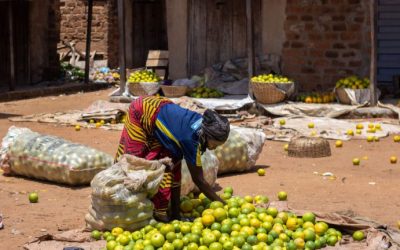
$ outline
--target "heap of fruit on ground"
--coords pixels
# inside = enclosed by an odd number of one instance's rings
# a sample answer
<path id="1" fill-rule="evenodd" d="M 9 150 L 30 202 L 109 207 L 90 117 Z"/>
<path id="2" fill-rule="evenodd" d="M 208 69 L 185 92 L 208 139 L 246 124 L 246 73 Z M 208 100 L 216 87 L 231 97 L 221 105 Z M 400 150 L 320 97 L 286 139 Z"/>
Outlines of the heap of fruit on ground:
<path id="1" fill-rule="evenodd" d="M 183 216 L 193 218 L 193 222 L 176 220 L 169 223 L 161 223 L 153 221 L 147 226 L 135 232 L 125 231 L 121 228 L 115 228 L 110 232 L 104 232 L 92 231 L 92 237 L 96 239 L 104 238 L 107 242 L 105 249 L 110 250 L 156 250 L 237 250 L 241 249 L 248 250 L 287 249 L 289 250 L 302 249 L 318 249 L 328 246 L 335 246 L 342 237 L 341 232 L 328 226 L 325 222 L 317 221 L 314 213 L 308 212 L 299 217 L 290 212 L 279 212 L 277 208 L 272 207 L 264 208 L 263 205 L 268 202 L 268 198 L 260 195 L 254 197 L 248 196 L 242 197 L 232 196 L 233 192 L 232 188 L 225 188 L 221 196 L 227 201 L 225 205 L 218 201 L 211 202 L 204 194 L 200 194 L 196 199 L 193 194 L 182 198 L 180 207 Z M 358 231 L 352 236 L 356 240 L 364 239 L 364 232 Z M 278 195 L 280 200 L 287 199 L 287 194 L 281 191 Z"/>
<path id="2" fill-rule="evenodd" d="M 300 94 L 296 97 L 296 101 L 300 102 L 311 103 L 331 103 L 336 101 L 336 98 L 334 93 L 332 92 L 318 93 L 320 92 L 314 92 L 310 93 L 304 93 Z"/>
<path id="3" fill-rule="evenodd" d="M 200 86 L 200 87 L 193 88 L 188 94 L 190 97 L 199 98 L 216 98 L 223 97 L 224 95 L 222 92 L 216 89 L 209 88 L 204 86 Z"/>

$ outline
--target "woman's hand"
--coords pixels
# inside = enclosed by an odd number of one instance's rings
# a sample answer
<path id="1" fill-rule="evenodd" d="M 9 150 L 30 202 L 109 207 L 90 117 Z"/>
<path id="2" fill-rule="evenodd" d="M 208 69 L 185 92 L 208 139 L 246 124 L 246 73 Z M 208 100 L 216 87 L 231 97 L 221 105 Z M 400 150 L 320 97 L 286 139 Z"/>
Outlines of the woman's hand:
<path id="1" fill-rule="evenodd" d="M 188 168 L 190 172 L 193 181 L 200 190 L 202 192 L 210 199 L 214 201 L 219 201 L 225 204 L 225 201 L 215 193 L 211 186 L 208 184 L 204 178 L 203 171 L 204 170 L 200 167 L 195 166 L 188 164 Z"/>

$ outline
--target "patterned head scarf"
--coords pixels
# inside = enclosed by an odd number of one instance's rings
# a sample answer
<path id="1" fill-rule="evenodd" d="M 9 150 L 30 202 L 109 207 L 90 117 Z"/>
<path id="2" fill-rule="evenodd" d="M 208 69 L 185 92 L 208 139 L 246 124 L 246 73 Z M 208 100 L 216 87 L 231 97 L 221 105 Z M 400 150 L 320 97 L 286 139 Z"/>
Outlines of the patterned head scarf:
<path id="1" fill-rule="evenodd" d="M 210 139 L 221 142 L 225 142 L 227 139 L 229 135 L 230 130 L 230 126 L 229 122 L 227 118 L 220 115 L 216 112 L 212 110 L 208 109 L 204 112 L 203 117 L 202 126 L 202 130 L 207 139 Z"/>

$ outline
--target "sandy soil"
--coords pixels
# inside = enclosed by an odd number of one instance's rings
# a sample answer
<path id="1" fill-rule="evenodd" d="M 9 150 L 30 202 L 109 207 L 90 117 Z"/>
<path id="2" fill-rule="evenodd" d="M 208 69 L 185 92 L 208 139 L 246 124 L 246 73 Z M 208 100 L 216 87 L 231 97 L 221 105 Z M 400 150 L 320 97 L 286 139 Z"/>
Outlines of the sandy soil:
<path id="1" fill-rule="evenodd" d="M 316 159 L 308 159 L 288 158 L 283 149 L 284 143 L 267 141 L 258 163 L 261 166 L 266 166 L 266 176 L 260 178 L 255 172 L 221 177 L 217 181 L 220 187 L 232 186 L 236 194 L 263 194 L 275 201 L 277 192 L 283 190 L 288 193 L 289 205 L 294 208 L 330 212 L 350 210 L 362 216 L 370 218 L 393 227 L 400 218 L 400 191 L 397 185 L 400 175 L 400 164 L 389 164 L 389 157 L 396 154 L 400 159 L 400 144 L 395 144 L 390 136 L 377 143 L 368 143 L 364 141 L 355 141 L 345 142 L 343 148 L 335 148 L 332 141 L 332 157 Z M 44 234 L 84 227 L 84 216 L 89 205 L 90 195 L 90 187 L 74 188 L 20 178 L 0 176 L 0 212 L 4 217 L 5 228 L 0 231 L 1 249 L 20 249 L 25 242 Z M 111 154 L 115 153 L 120 132 L 100 129 L 84 129 L 77 133 L 72 127 L 34 123 L 11 123 L 7 118 L 12 116 L 46 112 L 53 112 L 85 108 L 98 99 L 106 99 L 110 90 L 89 93 L 39 98 L 12 102 L 0 103 L 0 138 L 5 135 L 9 126 L 13 125 L 27 127 L 39 132 L 55 135 L 99 149 Z M 35 190 L 39 191 L 40 203 L 30 204 L 27 198 L 27 193 Z M 315 173 L 332 172 L 337 178 L 333 180 L 324 179 Z M 363 158 L 360 166 L 352 166 L 353 157 Z"/>

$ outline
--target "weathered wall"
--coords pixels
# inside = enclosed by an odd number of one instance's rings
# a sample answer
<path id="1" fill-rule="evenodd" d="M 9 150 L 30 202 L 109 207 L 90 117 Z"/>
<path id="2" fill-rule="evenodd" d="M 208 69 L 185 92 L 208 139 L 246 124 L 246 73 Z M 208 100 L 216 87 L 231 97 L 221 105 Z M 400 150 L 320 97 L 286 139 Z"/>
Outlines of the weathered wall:
<path id="1" fill-rule="evenodd" d="M 369 8 L 368 1 L 354 0 L 305 0 L 301 1 L 295 0 L 287 0 L 286 13 L 286 18 L 284 26 L 286 38 L 283 50 L 283 73 L 294 78 L 300 84 L 300 88 L 307 90 L 318 89 L 326 89 L 333 86 L 339 78 L 353 74 L 358 74 L 365 76 L 369 72 L 370 54 L 369 56 L 370 46 Z"/>
<path id="2" fill-rule="evenodd" d="M 91 49 L 104 54 L 104 58 L 109 60 L 109 64 L 115 66 L 117 60 L 118 46 L 114 46 L 118 43 L 118 31 L 116 1 L 114 0 L 95 0 L 93 6 L 92 32 Z M 73 41 L 74 39 L 77 43 L 76 47 L 83 52 L 85 51 L 87 22 L 87 1 L 79 0 L 59 0 L 60 4 L 59 8 L 61 19 L 60 39 L 68 41 Z"/>
<path id="3" fill-rule="evenodd" d="M 29 30 L 29 62 L 30 82 L 34 83 L 42 81 L 55 79 L 58 77 L 59 69 L 58 65 L 57 44 L 59 40 L 60 28 L 60 20 L 59 13 L 56 11 L 59 6 L 59 0 L 50 0 L 48 1 L 32 1 L 30 5 L 29 14 L 30 25 Z"/>
<path id="4" fill-rule="evenodd" d="M 172 79 L 183 78 L 187 77 L 187 65 L 188 61 L 187 52 L 187 17 L 188 19 L 187 12 L 187 0 L 167 0 L 167 32 L 168 36 L 169 56 L 169 74 Z"/>
<path id="5" fill-rule="evenodd" d="M 285 10 L 286 4 L 286 0 L 263 0 L 262 3 L 262 49 L 264 54 L 271 54 L 269 53 L 280 55 L 282 54 L 283 44 L 285 39 L 284 24 L 286 16 Z"/>

